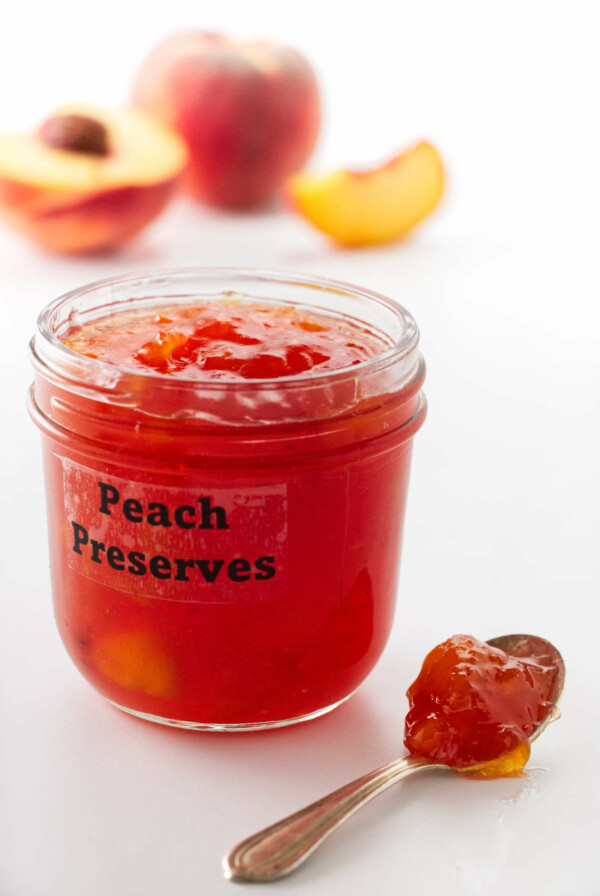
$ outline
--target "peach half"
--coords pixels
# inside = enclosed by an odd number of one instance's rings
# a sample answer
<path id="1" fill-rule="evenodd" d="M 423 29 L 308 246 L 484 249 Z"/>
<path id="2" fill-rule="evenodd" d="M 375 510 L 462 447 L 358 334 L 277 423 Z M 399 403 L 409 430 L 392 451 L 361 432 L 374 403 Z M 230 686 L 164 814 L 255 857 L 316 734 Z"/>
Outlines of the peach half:
<path id="1" fill-rule="evenodd" d="M 291 178 L 287 185 L 287 193 L 293 208 L 320 230 L 342 245 L 357 246 L 388 242 L 404 236 L 434 209 L 443 194 L 444 178 L 443 166 L 438 152 L 430 143 L 421 142 L 381 167 L 362 172 L 342 170 L 322 176 L 302 172 Z"/>
<path id="2" fill-rule="evenodd" d="M 59 252 L 80 253 L 114 248 L 135 235 L 160 213 L 172 195 L 187 162 L 187 150 L 181 138 L 167 127 L 146 114 L 134 109 L 107 109 L 83 106 L 71 106 L 59 110 L 34 133 L 22 135 L 0 135 L 0 213 L 7 222 L 45 248 Z"/>

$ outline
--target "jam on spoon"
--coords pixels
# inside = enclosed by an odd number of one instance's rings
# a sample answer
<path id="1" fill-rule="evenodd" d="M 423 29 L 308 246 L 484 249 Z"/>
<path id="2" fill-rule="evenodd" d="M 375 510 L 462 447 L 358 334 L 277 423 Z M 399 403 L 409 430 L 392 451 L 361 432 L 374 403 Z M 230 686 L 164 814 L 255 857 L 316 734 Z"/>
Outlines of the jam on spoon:
<path id="1" fill-rule="evenodd" d="M 552 706 L 552 688 L 556 671 L 549 657 L 515 657 L 500 649 L 465 635 L 456 635 L 437 646 L 427 655 L 420 673 L 407 692 L 410 708 L 405 723 L 405 745 L 412 754 L 428 757 L 460 771 L 470 769 L 474 775 L 476 766 L 482 776 L 517 774 L 529 758 L 528 740 L 547 716 Z M 497 760 L 511 753 L 507 766 Z"/>
<path id="2" fill-rule="evenodd" d="M 507 635 L 484 642 L 459 634 L 445 641 L 428 654 L 419 675 L 408 691 L 411 707 L 406 720 L 405 743 L 411 753 L 350 783 L 238 844 L 224 860 L 225 876 L 236 881 L 268 881 L 284 876 L 300 865 L 327 836 L 363 805 L 407 775 L 427 769 L 452 769 L 468 776 L 484 778 L 519 774 L 529 756 L 530 744 L 559 713 L 556 706 L 564 684 L 564 663 L 560 654 L 550 642 L 531 635 Z"/>

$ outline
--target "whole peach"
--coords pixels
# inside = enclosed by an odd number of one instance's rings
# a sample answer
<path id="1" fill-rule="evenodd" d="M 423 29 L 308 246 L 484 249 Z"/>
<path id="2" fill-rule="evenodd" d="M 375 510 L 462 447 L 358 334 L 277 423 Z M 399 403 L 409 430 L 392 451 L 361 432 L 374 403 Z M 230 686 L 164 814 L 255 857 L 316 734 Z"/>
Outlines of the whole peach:
<path id="1" fill-rule="evenodd" d="M 188 143 L 190 158 L 185 185 L 190 193 L 198 198 L 219 206 L 241 206 L 259 203 L 273 196 L 288 176 L 303 166 L 314 148 L 320 124 L 320 101 L 318 85 L 312 67 L 297 50 L 264 41 L 240 42 L 218 35 L 193 32 L 174 35 L 159 44 L 142 65 L 134 86 L 134 103 L 174 127 Z"/>

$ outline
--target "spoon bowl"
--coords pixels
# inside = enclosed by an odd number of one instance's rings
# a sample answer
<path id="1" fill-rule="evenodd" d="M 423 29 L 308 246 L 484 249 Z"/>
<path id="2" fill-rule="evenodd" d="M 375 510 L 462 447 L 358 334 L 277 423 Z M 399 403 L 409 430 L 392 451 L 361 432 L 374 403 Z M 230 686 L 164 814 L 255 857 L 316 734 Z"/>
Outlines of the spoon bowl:
<path id="1" fill-rule="evenodd" d="M 285 876 L 303 863 L 328 836 L 359 808 L 403 778 L 426 769 L 442 769 L 453 770 L 449 766 L 423 756 L 407 755 L 384 766 L 344 786 L 306 807 L 242 841 L 223 859 L 224 875 L 232 881 L 269 881 Z M 527 740 L 534 741 L 550 723 L 561 716 L 557 706 L 564 685 L 565 665 L 559 651 L 547 640 L 533 635 L 513 634 L 490 639 L 486 643 L 516 658 L 528 658 L 553 669 L 549 711 Z"/>
<path id="2" fill-rule="evenodd" d="M 533 659 L 541 665 L 551 667 L 554 671 L 553 680 L 550 693 L 551 706 L 546 716 L 528 739 L 531 743 L 542 733 L 549 724 L 560 717 L 560 712 L 557 705 L 564 687 L 565 673 L 565 665 L 561 654 L 551 642 L 537 636 L 521 634 L 514 634 L 496 637 L 487 641 L 488 645 L 502 650 L 506 653 L 517 658 L 528 658 Z"/>

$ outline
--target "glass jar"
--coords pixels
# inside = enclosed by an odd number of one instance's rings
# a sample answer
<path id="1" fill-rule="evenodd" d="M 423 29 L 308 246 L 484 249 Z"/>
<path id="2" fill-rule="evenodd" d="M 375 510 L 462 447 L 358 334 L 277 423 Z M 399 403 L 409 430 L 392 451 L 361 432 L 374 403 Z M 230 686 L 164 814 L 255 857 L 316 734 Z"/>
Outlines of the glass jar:
<path id="1" fill-rule="evenodd" d="M 236 269 L 192 269 L 106 279 L 60 297 L 42 312 L 30 347 L 35 373 L 28 407 L 43 436 L 53 597 L 58 628 L 72 660 L 91 684 L 119 708 L 153 721 L 194 729 L 245 730 L 282 726 L 318 716 L 345 701 L 370 672 L 384 648 L 393 619 L 412 441 L 425 416 L 424 370 L 414 318 L 396 302 L 368 290 L 325 279 Z M 260 380 L 196 380 L 169 377 L 155 371 L 121 367 L 75 352 L 60 342 L 68 327 L 126 311 L 147 311 L 169 304 L 214 301 L 233 294 L 243 301 L 284 304 L 349 320 L 386 340 L 382 354 L 354 366 L 334 371 Z"/>

